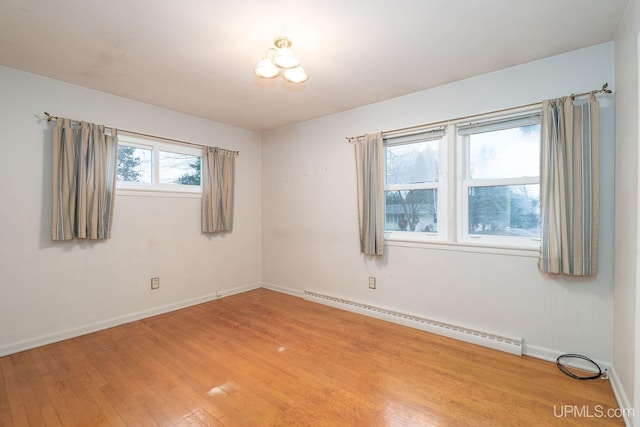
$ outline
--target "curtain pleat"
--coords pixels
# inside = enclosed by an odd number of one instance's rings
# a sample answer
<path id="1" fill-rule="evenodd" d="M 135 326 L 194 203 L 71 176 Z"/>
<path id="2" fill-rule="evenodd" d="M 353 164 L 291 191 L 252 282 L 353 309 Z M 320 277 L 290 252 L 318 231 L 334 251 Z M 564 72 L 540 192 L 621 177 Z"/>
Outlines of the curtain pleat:
<path id="1" fill-rule="evenodd" d="M 75 127 L 69 119 L 57 119 L 53 134 L 53 175 L 52 179 L 53 189 L 52 218 L 52 240 L 71 240 L 75 238 L 94 240 L 99 239 L 106 239 L 110 237 L 114 209 L 117 160 L 117 134 L 115 129 L 110 129 L 111 134 L 106 136 L 104 126 L 81 122 Z"/>
<path id="2" fill-rule="evenodd" d="M 585 104 L 574 105 L 572 96 L 544 101 L 542 109 L 542 134 L 540 186 L 542 241 L 539 263 L 539 269 L 546 273 L 588 276 L 597 275 L 599 223 L 599 109 L 595 94 L 591 93 Z"/>
<path id="3" fill-rule="evenodd" d="M 227 232 L 232 231 L 233 225 L 234 185 L 235 152 L 214 147 L 204 147 L 202 159 L 202 187 L 201 228 L 203 232 Z"/>
<path id="4" fill-rule="evenodd" d="M 381 133 L 368 134 L 358 139 L 355 143 L 358 195 L 360 246 L 362 254 L 380 256 L 384 253 L 384 166 L 383 139 Z"/>

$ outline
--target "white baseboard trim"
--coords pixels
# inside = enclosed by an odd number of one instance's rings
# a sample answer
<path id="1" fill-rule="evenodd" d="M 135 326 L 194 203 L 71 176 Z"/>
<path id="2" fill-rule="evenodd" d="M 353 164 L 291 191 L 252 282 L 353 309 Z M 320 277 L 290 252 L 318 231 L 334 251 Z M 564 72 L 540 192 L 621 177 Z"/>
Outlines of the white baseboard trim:
<path id="1" fill-rule="evenodd" d="M 260 288 L 261 284 L 258 283 L 249 285 L 226 289 L 194 298 L 121 316 L 108 319 L 55 333 L 33 338 L 2 346 L 0 346 L 0 357 L 28 350 L 45 345 L 91 333 L 165 313 L 196 305 L 229 296 Z"/>
<path id="2" fill-rule="evenodd" d="M 625 424 L 629 427 L 631 427 L 633 420 L 629 418 L 629 410 L 631 410 L 633 416 L 633 408 L 630 404 L 616 371 L 614 366 L 610 363 L 595 359 L 592 359 L 608 377 L 611 386 L 619 408 L 621 409 Z M 558 357 L 566 353 L 537 346 L 533 346 L 525 344 L 523 347 L 523 355 L 555 363 Z M 564 362 L 568 366 L 591 372 L 598 372 L 589 362 L 579 359 L 569 359 Z"/>
<path id="3" fill-rule="evenodd" d="M 622 413 L 625 424 L 628 427 L 632 427 L 634 419 L 632 416 L 634 416 L 634 409 L 630 402 L 626 393 L 620 381 L 620 379 L 613 365 L 609 370 L 609 377 L 613 392 L 616 399 L 620 408 L 622 409 Z"/>
<path id="4" fill-rule="evenodd" d="M 517 355 L 522 355 L 522 338 L 508 337 L 433 320 L 422 317 L 344 299 L 308 290 L 304 290 L 304 299 L 372 317 L 398 324 L 479 345 Z"/>
<path id="5" fill-rule="evenodd" d="M 551 362 L 555 363 L 558 357 L 564 354 L 568 354 L 570 352 L 563 352 L 542 347 L 529 345 L 525 342 L 523 346 L 523 355 L 524 355 Z M 563 362 L 568 366 L 591 372 L 598 372 L 589 362 L 579 359 L 569 359 Z M 611 370 L 611 363 L 591 358 L 600 368 L 604 373 L 606 369 L 607 374 L 609 374 Z M 584 356 L 589 357 L 589 354 Z"/>
<path id="6" fill-rule="evenodd" d="M 229 296 L 239 294 L 257 289 L 262 287 L 262 283 L 256 283 L 254 284 L 247 285 L 221 290 L 216 292 L 217 297 L 220 298 Z M 194 303 L 190 305 L 195 305 Z"/>
<path id="7" fill-rule="evenodd" d="M 269 283 L 263 282 L 262 285 L 263 288 L 274 291 L 302 298 L 304 298 L 304 292 L 300 290 L 281 286 Z"/>

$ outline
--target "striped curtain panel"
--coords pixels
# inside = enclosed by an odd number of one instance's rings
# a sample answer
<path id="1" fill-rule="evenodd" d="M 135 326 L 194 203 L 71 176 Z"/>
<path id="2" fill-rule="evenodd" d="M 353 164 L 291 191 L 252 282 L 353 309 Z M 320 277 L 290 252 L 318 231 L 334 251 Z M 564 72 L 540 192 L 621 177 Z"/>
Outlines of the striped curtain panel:
<path id="1" fill-rule="evenodd" d="M 202 159 L 202 191 L 201 220 L 202 232 L 212 233 L 219 232 L 232 232 L 233 222 L 234 186 L 235 152 L 215 147 L 204 147 Z"/>
<path id="2" fill-rule="evenodd" d="M 57 119 L 53 134 L 53 175 L 52 240 L 88 239 L 93 240 L 110 238 L 113 217 L 117 161 L 117 134 L 115 129 L 110 129 L 110 135 L 105 135 L 105 126 L 81 122 L 75 126 L 70 119 Z"/>
<path id="3" fill-rule="evenodd" d="M 376 134 L 370 134 L 357 138 L 355 145 L 358 197 L 360 244 L 361 252 L 366 255 L 381 256 L 384 252 L 384 163 L 383 140 L 381 132 Z"/>
<path id="4" fill-rule="evenodd" d="M 599 106 L 593 92 L 585 103 L 575 105 L 572 97 L 544 101 L 542 109 L 542 134 L 540 188 L 542 235 L 542 243 L 539 261 L 539 268 L 542 272 L 578 276 L 592 276 L 597 275 L 599 222 Z"/>

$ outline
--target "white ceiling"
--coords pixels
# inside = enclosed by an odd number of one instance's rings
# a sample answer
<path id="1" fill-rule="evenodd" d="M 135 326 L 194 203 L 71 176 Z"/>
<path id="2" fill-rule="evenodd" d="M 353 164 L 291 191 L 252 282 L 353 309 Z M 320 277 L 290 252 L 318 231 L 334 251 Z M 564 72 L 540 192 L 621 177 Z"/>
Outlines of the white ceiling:
<path id="1" fill-rule="evenodd" d="M 18 69 L 243 128 L 259 131 L 269 130 L 576 49 L 612 40 L 630 0 L 295 0 L 103 0 L 0 0 L 0 65 Z M 253 77 L 253 68 L 277 35 L 287 35 L 310 80 L 298 86 L 279 79 L 263 80 Z"/>

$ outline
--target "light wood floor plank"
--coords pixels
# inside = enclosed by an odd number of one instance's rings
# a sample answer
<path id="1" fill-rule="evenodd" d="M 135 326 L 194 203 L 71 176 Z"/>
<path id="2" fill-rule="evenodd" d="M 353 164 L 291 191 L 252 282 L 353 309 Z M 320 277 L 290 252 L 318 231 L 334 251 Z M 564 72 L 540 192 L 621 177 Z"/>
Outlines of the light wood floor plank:
<path id="1" fill-rule="evenodd" d="M 45 388 L 42 382 L 42 374 L 38 369 L 34 361 L 34 352 L 24 352 L 11 356 L 17 359 L 13 361 L 13 365 L 18 368 L 15 375 L 19 375 L 20 388 L 30 425 L 35 426 L 43 426 L 47 425 L 46 418 L 43 414 L 41 408 L 45 406 L 49 403 L 49 398 Z"/>
<path id="2" fill-rule="evenodd" d="M 526 357 L 515 356 L 328 307 L 270 291 L 259 289 L 6 357 L 0 358 L 0 425 L 127 426 L 380 426 L 623 426 L 621 418 L 556 417 L 565 405 L 606 411 L 617 407 L 608 381 L 576 381 L 560 373 L 554 364 Z"/>
<path id="3" fill-rule="evenodd" d="M 11 356 L 8 356 L 0 358 L 0 370 L 6 392 L 6 397 L 8 404 L 11 422 L 9 425 L 14 425 L 18 426 L 25 425 L 29 425 L 28 417 L 21 393 L 21 386 L 17 379 Z"/>

